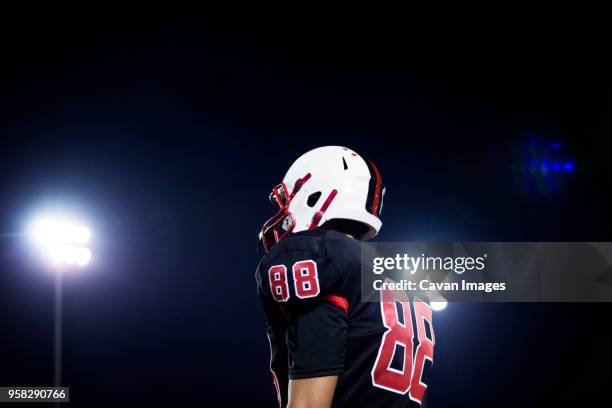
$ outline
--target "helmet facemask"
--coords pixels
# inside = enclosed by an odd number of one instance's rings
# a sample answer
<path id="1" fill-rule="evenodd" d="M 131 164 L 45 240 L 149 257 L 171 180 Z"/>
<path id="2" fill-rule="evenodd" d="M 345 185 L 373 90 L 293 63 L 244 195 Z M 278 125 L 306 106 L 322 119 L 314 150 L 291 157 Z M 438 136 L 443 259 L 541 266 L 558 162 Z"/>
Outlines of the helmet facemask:
<path id="1" fill-rule="evenodd" d="M 287 236 L 291 234 L 296 224 L 295 218 L 289 209 L 292 200 L 303 185 L 310 177 L 309 173 L 302 178 L 296 181 L 293 191 L 290 194 L 284 182 L 274 187 L 269 197 L 269 201 L 279 206 L 279 210 L 275 215 L 265 222 L 261 229 L 260 236 L 264 249 L 267 252 L 278 242 Z"/>

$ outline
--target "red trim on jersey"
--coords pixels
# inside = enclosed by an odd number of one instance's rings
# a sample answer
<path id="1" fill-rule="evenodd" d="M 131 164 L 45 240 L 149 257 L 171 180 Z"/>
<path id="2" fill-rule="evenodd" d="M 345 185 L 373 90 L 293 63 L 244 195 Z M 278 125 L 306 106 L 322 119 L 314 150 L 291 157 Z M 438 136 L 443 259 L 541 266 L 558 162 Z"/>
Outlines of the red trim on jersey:
<path id="1" fill-rule="evenodd" d="M 343 309 L 346 314 L 348 314 L 349 309 L 349 305 L 348 300 L 344 297 L 337 295 L 326 295 L 325 300 L 342 309 Z"/>
<path id="2" fill-rule="evenodd" d="M 333 189 L 321 207 L 320 210 L 315 213 L 313 217 L 310 225 L 308 229 L 311 230 L 316 228 L 321 220 L 321 219 L 338 192 L 336 189 Z"/>
<path id="3" fill-rule="evenodd" d="M 379 172 L 377 168 L 371 160 L 370 163 L 374 171 L 375 175 L 376 182 L 373 200 L 371 209 L 371 213 L 376 216 L 378 216 L 378 210 L 380 202 L 381 196 L 382 180 Z"/>

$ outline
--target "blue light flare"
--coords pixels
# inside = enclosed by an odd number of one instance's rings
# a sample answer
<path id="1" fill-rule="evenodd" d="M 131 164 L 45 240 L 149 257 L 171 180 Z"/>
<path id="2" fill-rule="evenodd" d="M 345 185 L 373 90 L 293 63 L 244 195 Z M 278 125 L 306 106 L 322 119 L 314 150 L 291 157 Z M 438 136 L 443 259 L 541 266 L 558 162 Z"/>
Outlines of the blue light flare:
<path id="1" fill-rule="evenodd" d="M 539 138 L 530 134 L 518 148 L 514 149 L 517 161 L 511 166 L 521 175 L 519 179 L 521 191 L 531 197 L 544 197 L 561 196 L 566 193 L 567 184 L 576 171 L 575 159 L 567 149 L 572 146 L 566 144 L 562 139 Z"/>

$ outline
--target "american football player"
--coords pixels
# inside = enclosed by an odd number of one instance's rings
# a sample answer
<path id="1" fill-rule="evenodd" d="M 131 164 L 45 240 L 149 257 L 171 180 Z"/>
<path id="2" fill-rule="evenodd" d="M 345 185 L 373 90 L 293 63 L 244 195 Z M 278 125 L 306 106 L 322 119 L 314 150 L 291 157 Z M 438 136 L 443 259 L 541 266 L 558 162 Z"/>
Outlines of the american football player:
<path id="1" fill-rule="evenodd" d="M 309 151 L 297 159 L 287 172 L 282 182 L 273 189 L 270 198 L 281 210 L 263 225 L 260 235 L 260 243 L 265 253 L 256 271 L 258 291 L 266 317 L 266 323 L 271 352 L 270 367 L 280 407 L 419 407 L 424 399 L 427 372 L 433 360 L 434 338 L 431 309 L 426 302 L 397 291 L 376 293 L 377 299 L 373 302 L 362 298 L 360 282 L 362 242 L 378 234 L 382 224 L 380 217 L 385 191 L 380 173 L 374 164 L 348 148 L 336 146 L 326 146 Z"/>

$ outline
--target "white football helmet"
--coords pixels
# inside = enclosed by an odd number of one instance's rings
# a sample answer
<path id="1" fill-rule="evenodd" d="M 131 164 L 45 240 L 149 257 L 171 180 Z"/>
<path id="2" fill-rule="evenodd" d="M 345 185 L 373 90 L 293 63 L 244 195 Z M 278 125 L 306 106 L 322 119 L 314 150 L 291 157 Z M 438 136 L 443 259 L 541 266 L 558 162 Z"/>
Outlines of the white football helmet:
<path id="1" fill-rule="evenodd" d="M 296 160 L 285 175 L 283 182 L 274 188 L 269 199 L 280 207 L 280 211 L 263 225 L 260 236 L 265 251 L 269 250 L 276 243 L 291 233 L 318 228 L 327 222 L 333 220 L 356 222 L 364 225 L 367 232 L 357 238 L 366 240 L 376 235 L 382 226 L 380 217 L 385 191 L 380 174 L 374 164 L 346 147 L 334 146 L 325 146 L 307 152 Z"/>

